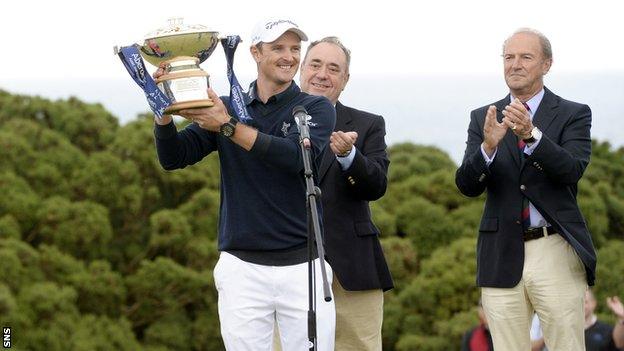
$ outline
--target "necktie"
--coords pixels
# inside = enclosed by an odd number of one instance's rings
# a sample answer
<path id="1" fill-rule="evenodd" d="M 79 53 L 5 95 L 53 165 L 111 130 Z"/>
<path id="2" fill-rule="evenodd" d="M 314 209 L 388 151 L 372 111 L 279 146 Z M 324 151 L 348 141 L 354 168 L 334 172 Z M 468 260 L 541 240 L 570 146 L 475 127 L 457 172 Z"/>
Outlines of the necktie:
<path id="1" fill-rule="evenodd" d="M 523 200 L 521 216 L 522 223 L 524 231 L 530 227 L 530 214 L 529 201 L 527 197 L 523 195 Z M 524 151 L 526 144 L 522 139 L 518 138 L 518 146 L 520 154 L 520 159 L 523 160 L 525 156 Z M 526 102 L 522 102 L 527 111 L 530 113 L 530 109 Z"/>

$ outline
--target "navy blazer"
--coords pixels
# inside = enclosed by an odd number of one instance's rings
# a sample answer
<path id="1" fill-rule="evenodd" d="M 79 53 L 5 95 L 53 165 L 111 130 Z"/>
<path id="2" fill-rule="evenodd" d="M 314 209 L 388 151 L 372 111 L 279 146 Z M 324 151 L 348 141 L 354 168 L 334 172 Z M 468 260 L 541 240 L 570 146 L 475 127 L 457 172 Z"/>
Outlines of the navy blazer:
<path id="1" fill-rule="evenodd" d="M 472 111 L 465 154 L 461 165 L 456 173 L 456 185 L 464 195 L 474 197 L 486 192 L 487 196 L 479 231 L 477 247 L 477 286 L 507 288 L 517 285 L 522 276 L 524 257 L 524 242 L 522 237 L 521 212 L 523 195 L 527 197 L 541 214 L 574 249 L 585 267 L 588 285 L 593 285 L 595 279 L 596 253 L 586 223 L 577 204 L 577 184 L 589 162 L 591 151 L 591 112 L 588 106 L 563 99 L 545 88 L 545 94 L 533 118 L 533 124 L 543 132 L 541 140 L 531 155 L 521 160 L 516 136 L 509 130 L 498 146 L 497 154 L 488 168 L 480 149 L 483 139 L 483 127 L 488 105 Z M 510 95 L 494 104 L 497 108 L 497 120 L 503 120 L 501 112 L 510 102 Z"/>
<path id="2" fill-rule="evenodd" d="M 388 290 L 393 288 L 393 282 L 378 238 L 379 232 L 372 221 L 368 202 L 378 199 L 384 195 L 387 187 L 387 175 L 389 160 L 386 152 L 385 133 L 385 123 L 382 117 L 347 107 L 337 101 L 336 108 L 337 116 L 335 130 L 348 131 L 355 131 L 359 134 L 355 144 L 356 152 L 352 165 L 346 171 L 342 170 L 331 149 L 327 147 L 319 169 L 320 186 L 322 193 L 324 236 L 327 258 L 338 280 L 345 289 L 349 291 L 379 289 Z"/>

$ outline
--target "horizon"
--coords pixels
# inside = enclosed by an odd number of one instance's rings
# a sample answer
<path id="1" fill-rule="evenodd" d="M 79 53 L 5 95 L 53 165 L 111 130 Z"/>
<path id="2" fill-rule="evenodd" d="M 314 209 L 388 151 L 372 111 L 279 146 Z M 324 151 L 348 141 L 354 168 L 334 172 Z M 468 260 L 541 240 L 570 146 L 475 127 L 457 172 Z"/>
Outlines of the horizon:
<path id="1" fill-rule="evenodd" d="M 344 105 L 384 116 L 386 123 L 386 140 L 389 145 L 405 142 L 435 146 L 448 153 L 453 160 L 459 164 L 463 155 L 470 111 L 499 100 L 509 93 L 501 74 L 470 74 L 375 74 L 352 76 L 340 99 Z M 592 110 L 592 138 L 602 141 L 607 141 L 615 148 L 624 146 L 624 72 L 608 72 L 581 72 L 571 73 L 551 72 L 545 79 L 545 85 L 556 94 L 565 99 L 588 104 Z M 138 114 L 150 112 L 142 92 L 129 77 L 104 79 L 74 79 L 70 81 L 59 79 L 18 80 L 0 78 L 0 88 L 14 94 L 37 96 L 52 100 L 65 99 L 74 96 L 85 102 L 102 104 L 123 125 L 137 118 Z M 211 79 L 211 84 L 219 95 L 224 95 L 230 89 L 225 74 L 219 75 Z M 245 89 L 253 78 L 248 75 L 240 75 L 239 80 Z M 438 123 L 439 119 L 452 121 L 450 128 L 448 123 Z M 297 75 L 295 82 L 300 82 Z"/>

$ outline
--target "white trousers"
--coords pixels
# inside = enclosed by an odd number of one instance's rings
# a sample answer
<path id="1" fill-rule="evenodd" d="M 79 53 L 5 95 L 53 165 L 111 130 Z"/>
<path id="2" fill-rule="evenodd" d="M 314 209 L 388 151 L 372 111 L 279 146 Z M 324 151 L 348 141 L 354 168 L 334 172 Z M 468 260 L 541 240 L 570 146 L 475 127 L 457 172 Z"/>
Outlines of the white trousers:
<path id="1" fill-rule="evenodd" d="M 277 321 L 280 333 L 281 344 L 284 351 L 309 351 L 307 314 L 309 305 L 308 298 L 308 263 L 304 263 L 290 266 L 266 266 L 246 262 L 226 252 L 222 252 L 213 272 L 215 284 L 218 291 L 218 305 L 221 333 L 226 349 L 232 351 L 270 351 L 272 348 L 274 321 Z M 334 351 L 335 315 L 334 301 L 324 302 L 320 263 L 320 259 L 314 260 L 316 283 L 316 307 L 317 351 Z M 332 278 L 332 270 L 324 260 L 330 286 Z"/>

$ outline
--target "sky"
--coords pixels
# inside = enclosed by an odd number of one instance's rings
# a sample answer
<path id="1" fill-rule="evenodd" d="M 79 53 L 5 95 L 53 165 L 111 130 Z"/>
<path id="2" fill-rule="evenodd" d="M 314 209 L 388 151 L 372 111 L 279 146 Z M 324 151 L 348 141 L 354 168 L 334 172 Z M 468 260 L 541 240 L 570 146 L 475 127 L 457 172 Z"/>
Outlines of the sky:
<path id="1" fill-rule="evenodd" d="M 416 74 L 501 73 L 500 53 L 502 41 L 518 27 L 535 27 L 550 37 L 554 52 L 553 70 L 561 72 L 614 71 L 624 72 L 624 23 L 621 19 L 620 1 L 498 1 L 481 0 L 467 1 L 444 0 L 434 1 L 353 1 L 321 0 L 309 1 L 237 0 L 219 1 L 156 0 L 148 1 L 42 1 L 22 0 L 4 2 L 0 19 L 0 37 L 4 51 L 1 61 L 0 87 L 10 91 L 11 87 L 3 86 L 3 80 L 70 79 L 130 79 L 113 51 L 114 45 L 128 45 L 141 40 L 145 34 L 165 25 L 169 17 L 182 17 L 187 24 L 202 24 L 225 34 L 240 34 L 243 40 L 236 57 L 235 72 L 244 75 L 254 75 L 255 69 L 248 51 L 250 31 L 256 21 L 269 17 L 286 17 L 292 19 L 313 39 L 336 34 L 353 52 L 351 75 Z M 218 49 L 201 67 L 219 79 L 225 76 L 225 62 L 222 49 Z"/>
<path id="2" fill-rule="evenodd" d="M 243 40 L 238 49 L 233 67 L 244 89 L 256 77 L 256 67 L 248 51 L 252 27 L 260 20 L 286 18 L 294 20 L 312 41 L 330 35 L 338 36 L 352 52 L 349 83 L 340 98 L 344 104 L 385 116 L 387 129 L 386 139 L 389 144 L 406 141 L 438 146 L 459 162 L 463 154 L 469 111 L 502 98 L 507 92 L 502 73 L 502 42 L 519 27 L 530 27 L 540 30 L 551 40 L 555 61 L 545 80 L 546 85 L 565 98 L 589 104 L 593 112 L 592 137 L 624 147 L 624 44 L 624 23 L 621 19 L 621 1 L 537 0 L 516 1 L 468 0 L 409 1 L 385 0 L 340 1 L 336 0 L 292 1 L 259 0 L 193 1 L 183 0 L 119 1 L 4 1 L 0 15 L 0 68 L 0 89 L 18 94 L 37 95 L 54 100 L 75 96 L 85 102 L 100 103 L 123 124 L 148 111 L 143 93 L 130 77 L 113 50 L 114 46 L 141 42 L 147 33 L 166 26 L 168 18 L 183 17 L 186 24 L 201 24 L 223 34 L 239 34 Z M 210 84 L 219 95 L 227 95 L 229 87 L 223 50 L 219 47 L 201 67 L 210 74 Z M 148 71 L 156 70 L 148 64 Z"/>

